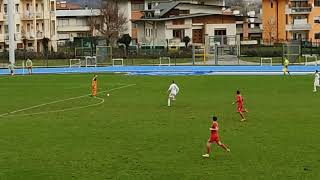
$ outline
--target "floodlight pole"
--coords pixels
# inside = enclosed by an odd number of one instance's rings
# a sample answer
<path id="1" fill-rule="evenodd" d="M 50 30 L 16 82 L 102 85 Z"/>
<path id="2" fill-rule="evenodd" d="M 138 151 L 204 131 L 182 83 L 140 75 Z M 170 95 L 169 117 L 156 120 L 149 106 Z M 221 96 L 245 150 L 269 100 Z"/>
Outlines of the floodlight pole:
<path id="1" fill-rule="evenodd" d="M 9 60 L 11 64 L 15 64 L 15 43 L 14 34 L 15 30 L 14 29 L 14 0 L 9 0 L 8 3 L 8 22 L 9 40 Z"/>

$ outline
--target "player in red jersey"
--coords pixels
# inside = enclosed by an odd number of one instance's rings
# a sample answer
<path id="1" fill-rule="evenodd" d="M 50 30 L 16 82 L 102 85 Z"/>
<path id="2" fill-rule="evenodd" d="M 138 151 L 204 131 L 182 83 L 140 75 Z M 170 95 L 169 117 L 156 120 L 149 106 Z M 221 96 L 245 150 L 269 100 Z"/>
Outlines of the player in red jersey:
<path id="1" fill-rule="evenodd" d="M 209 140 L 208 138 L 207 147 L 207 153 L 201 156 L 208 158 L 211 155 L 209 155 L 211 151 L 211 144 L 215 142 L 217 144 L 227 151 L 230 152 L 230 149 L 228 148 L 222 143 L 221 142 L 219 138 L 218 132 L 219 128 L 217 120 L 217 118 L 215 115 L 213 118 L 213 122 L 211 127 L 210 130 L 211 134 Z"/>
<path id="2" fill-rule="evenodd" d="M 233 104 L 237 103 L 237 111 L 240 115 L 242 119 L 241 120 L 241 121 L 245 121 L 246 120 L 244 114 L 245 113 L 249 112 L 245 109 L 244 108 L 243 103 L 244 105 L 243 101 L 244 103 L 243 97 L 241 95 L 239 90 L 237 90 L 236 95 L 237 93 L 236 97 L 236 101 L 234 102 L 233 103 Z"/>

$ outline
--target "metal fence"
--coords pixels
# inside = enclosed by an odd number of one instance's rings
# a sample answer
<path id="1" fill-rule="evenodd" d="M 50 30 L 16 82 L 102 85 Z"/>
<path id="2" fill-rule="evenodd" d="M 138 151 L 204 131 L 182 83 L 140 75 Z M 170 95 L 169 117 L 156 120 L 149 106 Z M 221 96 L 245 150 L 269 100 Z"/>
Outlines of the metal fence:
<path id="1" fill-rule="evenodd" d="M 70 66 L 70 59 L 80 59 L 84 60 L 86 56 L 99 56 L 98 66 L 102 65 L 107 66 L 112 66 L 112 58 L 119 58 L 123 59 L 123 65 L 129 66 L 134 65 L 163 65 L 160 61 L 161 58 L 170 58 L 170 63 L 165 65 L 177 66 L 182 65 L 281 65 L 285 57 L 289 58 L 290 63 L 298 65 L 316 65 L 320 63 L 316 62 L 319 58 L 320 54 L 320 42 L 299 41 L 276 44 L 269 46 L 258 44 L 247 45 L 238 43 L 239 41 L 236 36 L 218 36 L 214 37 L 208 37 L 205 44 L 193 45 L 187 47 L 179 46 L 163 47 L 165 46 L 131 46 L 127 47 L 123 46 L 111 48 L 108 52 L 112 51 L 112 55 L 108 54 L 108 60 L 104 60 L 102 56 L 96 55 L 97 50 L 97 46 L 87 47 L 82 48 L 86 52 L 82 55 L 81 48 L 76 47 L 76 43 L 67 42 L 58 47 L 58 52 L 40 53 L 36 53 L 31 51 L 21 50 L 16 50 L 16 65 L 21 67 L 23 61 L 29 58 L 33 60 L 34 66 L 55 67 L 66 67 Z M 0 67 L 5 68 L 8 64 L 8 52 L 0 52 Z"/>

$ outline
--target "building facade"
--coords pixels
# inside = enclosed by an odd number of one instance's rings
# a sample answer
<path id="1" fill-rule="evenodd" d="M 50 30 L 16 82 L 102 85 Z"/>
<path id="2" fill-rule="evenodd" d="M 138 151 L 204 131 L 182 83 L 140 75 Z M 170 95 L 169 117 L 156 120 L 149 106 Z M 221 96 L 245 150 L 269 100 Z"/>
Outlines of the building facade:
<path id="1" fill-rule="evenodd" d="M 39 52 L 43 51 L 43 40 L 46 39 L 48 40 L 48 50 L 57 51 L 56 34 L 56 4 L 55 0 L 15 0 L 14 13 L 15 29 L 15 33 L 16 49 L 25 49 L 30 50 L 35 52 Z M 8 8 L 8 0 L 0 0 L 0 51 L 4 51 L 8 46 L 8 14 L 7 16 Z"/>
<path id="2" fill-rule="evenodd" d="M 140 32 L 140 36 L 141 38 L 143 32 L 139 31 L 138 25 L 137 21 L 144 17 L 144 13 L 145 11 L 150 10 L 157 6 L 161 3 L 167 3 L 170 1 L 166 0 L 132 0 L 130 1 L 131 5 L 131 11 L 130 20 L 132 21 L 131 26 L 131 33 L 130 33 L 132 38 L 133 44 L 135 44 L 142 41 L 143 40 L 138 40 L 138 35 Z M 170 2 L 175 3 L 173 2 L 180 3 L 186 3 L 204 5 L 213 5 L 222 6 L 226 5 L 224 0 L 187 0 L 175 1 L 173 0 Z"/>
<path id="3" fill-rule="evenodd" d="M 211 5 L 190 3 L 178 2 L 167 2 L 165 3 L 160 3 L 151 9 L 145 10 L 142 17 L 140 19 L 132 22 L 137 23 L 137 41 L 139 45 L 162 46 L 184 46 L 183 38 L 187 36 L 191 39 L 191 44 L 201 45 L 205 43 L 205 37 L 208 36 L 222 37 L 223 36 L 236 37 L 236 17 L 231 14 L 223 14 L 222 9 L 224 7 L 217 5 Z"/>
<path id="4" fill-rule="evenodd" d="M 97 31 L 93 28 L 94 23 L 93 23 L 99 15 L 100 14 L 100 10 L 96 9 L 78 9 L 76 10 L 57 10 L 56 14 L 57 22 L 57 26 L 58 42 L 62 45 L 67 41 L 72 41 L 76 37 L 82 37 L 95 36 L 97 35 Z"/>
<path id="5" fill-rule="evenodd" d="M 320 41 L 320 0 L 262 0 L 262 8 L 263 14 L 262 18 L 263 22 L 263 38 L 265 43 L 270 42 L 279 42 L 295 40 Z"/>

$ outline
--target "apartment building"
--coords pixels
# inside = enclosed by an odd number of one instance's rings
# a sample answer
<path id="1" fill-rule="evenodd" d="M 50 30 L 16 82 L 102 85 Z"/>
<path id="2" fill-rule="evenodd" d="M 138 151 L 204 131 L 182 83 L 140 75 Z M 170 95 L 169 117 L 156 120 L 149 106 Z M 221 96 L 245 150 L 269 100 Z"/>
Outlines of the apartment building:
<path id="1" fill-rule="evenodd" d="M 15 1 L 14 12 L 15 29 L 15 33 L 16 49 L 24 49 L 31 50 L 37 52 L 43 51 L 43 44 L 42 42 L 44 38 L 49 38 L 48 46 L 49 52 L 50 50 L 57 51 L 56 36 L 56 18 L 55 14 L 56 8 L 55 0 L 12 0 Z M 8 48 L 8 8 L 8 0 L 0 0 L 0 51 L 2 51 L 6 48 Z"/>
<path id="2" fill-rule="evenodd" d="M 264 42 L 281 42 L 291 40 L 299 40 L 316 41 L 320 41 L 320 0 L 263 0 L 262 5 L 263 17 L 262 15 L 263 23 L 263 36 Z"/>
<path id="3" fill-rule="evenodd" d="M 92 24 L 100 14 L 100 10 L 98 9 L 78 9 L 74 10 L 57 10 L 56 14 L 57 22 L 58 43 L 63 44 L 67 41 L 72 41 L 76 37 L 83 37 L 94 36 L 98 35 Z"/>

